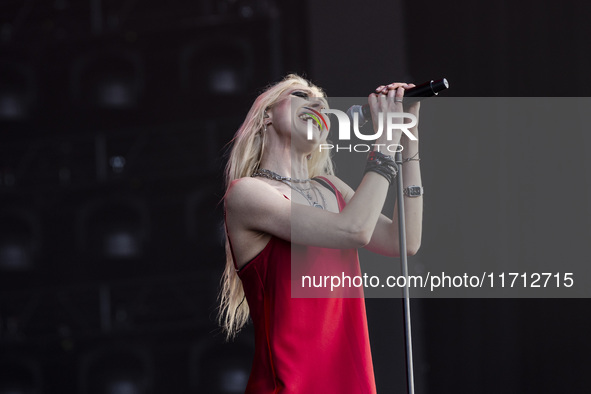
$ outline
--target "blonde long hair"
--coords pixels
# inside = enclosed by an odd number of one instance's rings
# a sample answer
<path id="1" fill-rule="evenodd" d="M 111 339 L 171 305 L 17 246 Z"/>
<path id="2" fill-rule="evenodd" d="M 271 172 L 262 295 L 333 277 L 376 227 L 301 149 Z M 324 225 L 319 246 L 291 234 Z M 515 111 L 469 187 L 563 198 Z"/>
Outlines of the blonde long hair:
<path id="1" fill-rule="evenodd" d="M 265 112 L 274 105 L 285 91 L 297 85 L 302 85 L 311 89 L 316 96 L 325 97 L 324 92 L 309 81 L 295 74 L 289 74 L 281 81 L 273 85 L 268 86 L 257 98 L 248 113 L 245 120 L 231 141 L 232 146 L 225 172 L 225 179 L 226 193 L 233 180 L 250 176 L 258 170 L 264 149 L 265 139 L 264 124 Z M 226 263 L 221 283 L 221 289 L 219 299 L 219 323 L 226 334 L 227 339 L 232 339 L 237 334 L 247 321 L 249 316 L 249 308 L 245 298 L 243 287 L 236 271 L 226 231 Z M 308 161 L 308 171 L 310 177 L 335 173 L 328 149 L 321 152 L 315 151 Z"/>

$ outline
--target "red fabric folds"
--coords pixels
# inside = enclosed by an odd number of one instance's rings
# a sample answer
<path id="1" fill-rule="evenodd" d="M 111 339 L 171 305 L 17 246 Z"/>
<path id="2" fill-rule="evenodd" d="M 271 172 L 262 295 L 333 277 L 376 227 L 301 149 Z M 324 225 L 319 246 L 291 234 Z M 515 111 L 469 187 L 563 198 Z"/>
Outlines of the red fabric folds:
<path id="1" fill-rule="evenodd" d="M 292 256 L 303 257 L 313 273 L 319 272 L 313 267 L 334 265 L 345 268 L 346 275 L 360 275 L 357 251 L 297 246 L 297 250 L 291 250 L 296 246 L 273 236 L 262 252 L 239 271 L 249 306 L 255 332 L 255 354 L 246 393 L 260 394 L 271 393 L 315 394 L 348 393 L 363 394 L 376 392 L 373 367 L 371 356 L 365 306 L 362 289 L 358 288 L 344 295 L 346 298 L 292 298 Z M 336 192 L 340 210 L 346 205 L 342 195 Z M 294 285 L 301 279 L 294 278 Z"/>

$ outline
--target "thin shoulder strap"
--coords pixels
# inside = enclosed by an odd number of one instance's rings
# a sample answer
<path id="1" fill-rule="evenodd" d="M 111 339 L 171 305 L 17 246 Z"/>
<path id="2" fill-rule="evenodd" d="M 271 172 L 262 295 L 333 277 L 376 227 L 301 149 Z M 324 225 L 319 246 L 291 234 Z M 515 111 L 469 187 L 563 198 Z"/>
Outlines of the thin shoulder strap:
<path id="1" fill-rule="evenodd" d="M 314 177 L 313 179 L 328 189 L 332 191 L 335 196 L 337 196 L 337 194 L 335 189 L 331 182 L 329 182 L 326 178 L 322 177 Z"/>

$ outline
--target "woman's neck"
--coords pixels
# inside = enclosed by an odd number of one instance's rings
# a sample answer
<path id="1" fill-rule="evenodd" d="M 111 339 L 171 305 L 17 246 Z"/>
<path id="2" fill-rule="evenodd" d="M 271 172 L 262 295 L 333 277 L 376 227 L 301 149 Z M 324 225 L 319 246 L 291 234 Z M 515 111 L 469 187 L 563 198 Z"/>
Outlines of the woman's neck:
<path id="1" fill-rule="evenodd" d="M 276 173 L 282 176 L 297 179 L 309 179 L 307 160 L 306 156 L 296 154 L 290 150 L 285 150 L 269 149 L 264 152 L 260 165 L 260 169 L 267 169 Z"/>

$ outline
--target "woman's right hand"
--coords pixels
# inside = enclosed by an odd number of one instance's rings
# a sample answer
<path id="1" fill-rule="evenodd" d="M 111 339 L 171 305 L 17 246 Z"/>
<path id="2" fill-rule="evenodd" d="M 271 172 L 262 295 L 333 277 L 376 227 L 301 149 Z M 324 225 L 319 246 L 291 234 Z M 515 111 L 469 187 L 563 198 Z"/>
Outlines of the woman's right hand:
<path id="1" fill-rule="evenodd" d="M 377 88 L 375 93 L 372 93 L 369 97 L 369 102 L 375 134 L 378 130 L 380 121 L 382 124 L 382 134 L 378 137 L 374 144 L 384 144 L 379 148 L 380 152 L 394 156 L 393 153 L 383 147 L 400 143 L 402 131 L 398 128 L 392 130 L 392 138 L 388 140 L 387 125 L 387 113 L 403 113 L 403 99 L 405 89 L 410 89 L 416 85 L 398 82 L 387 85 L 383 85 Z M 404 123 L 404 118 L 394 118 L 392 123 Z M 377 118 L 381 112 L 382 119 Z"/>

